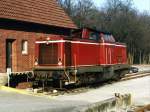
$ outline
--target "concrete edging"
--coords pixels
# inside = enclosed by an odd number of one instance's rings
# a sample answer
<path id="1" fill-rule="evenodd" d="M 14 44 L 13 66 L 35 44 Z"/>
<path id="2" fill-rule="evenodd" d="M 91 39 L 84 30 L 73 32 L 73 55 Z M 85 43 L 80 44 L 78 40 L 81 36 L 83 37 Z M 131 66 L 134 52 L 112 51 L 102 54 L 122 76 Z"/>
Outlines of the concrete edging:
<path id="1" fill-rule="evenodd" d="M 96 104 L 91 104 L 87 106 L 83 107 L 81 107 L 79 112 L 106 112 L 110 111 L 115 112 L 119 112 L 123 110 L 127 110 L 130 109 L 131 105 L 132 107 L 131 98 L 131 94 L 127 94 L 123 95 L 117 94 L 116 96 L 116 93 L 114 98 L 111 98 L 104 101 L 95 103 Z"/>

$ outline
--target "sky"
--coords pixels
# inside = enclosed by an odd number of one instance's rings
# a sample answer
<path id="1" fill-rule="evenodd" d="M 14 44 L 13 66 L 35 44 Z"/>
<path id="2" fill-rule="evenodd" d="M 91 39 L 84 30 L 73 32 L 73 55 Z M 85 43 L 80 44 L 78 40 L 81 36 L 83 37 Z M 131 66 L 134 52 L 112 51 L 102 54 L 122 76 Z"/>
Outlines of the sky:
<path id="1" fill-rule="evenodd" d="M 140 11 L 140 12 L 147 11 L 150 13 L 150 0 L 133 0 L 133 7 Z M 93 0 L 97 6 L 102 7 L 103 3 L 107 0 Z"/>

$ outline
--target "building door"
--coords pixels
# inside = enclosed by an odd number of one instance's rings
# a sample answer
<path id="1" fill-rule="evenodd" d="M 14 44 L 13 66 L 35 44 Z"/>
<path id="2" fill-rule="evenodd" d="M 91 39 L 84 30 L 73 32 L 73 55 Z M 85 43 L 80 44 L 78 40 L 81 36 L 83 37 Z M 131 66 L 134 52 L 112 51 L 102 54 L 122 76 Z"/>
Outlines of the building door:
<path id="1" fill-rule="evenodd" d="M 10 39 L 7 39 L 6 42 L 6 69 L 10 71 L 12 71 L 12 44 L 14 40 Z"/>

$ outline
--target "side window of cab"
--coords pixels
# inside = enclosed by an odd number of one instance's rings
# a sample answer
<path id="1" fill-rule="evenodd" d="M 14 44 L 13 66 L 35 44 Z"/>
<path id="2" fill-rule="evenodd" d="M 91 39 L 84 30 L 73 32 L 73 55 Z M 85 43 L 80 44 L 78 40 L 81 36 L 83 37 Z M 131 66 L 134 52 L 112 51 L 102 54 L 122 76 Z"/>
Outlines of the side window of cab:
<path id="1" fill-rule="evenodd" d="M 114 37 L 110 34 L 104 34 L 103 37 L 105 42 L 113 42 L 111 43 L 115 42 L 115 41 Z"/>
<path id="2" fill-rule="evenodd" d="M 90 32 L 89 37 L 90 40 L 93 40 L 98 41 L 99 39 L 99 33 L 94 32 Z"/>

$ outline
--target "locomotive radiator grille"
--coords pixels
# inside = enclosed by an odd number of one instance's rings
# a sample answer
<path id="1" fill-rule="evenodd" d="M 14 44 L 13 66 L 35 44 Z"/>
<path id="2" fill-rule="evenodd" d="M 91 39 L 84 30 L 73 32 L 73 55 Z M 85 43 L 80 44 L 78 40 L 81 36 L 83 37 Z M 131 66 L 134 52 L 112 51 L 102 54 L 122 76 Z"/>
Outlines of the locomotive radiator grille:
<path id="1" fill-rule="evenodd" d="M 46 45 L 48 44 L 40 44 L 39 49 L 39 64 L 47 65 L 52 64 L 57 64 L 58 62 L 58 45 L 56 43 L 52 43 L 50 44 Z"/>

